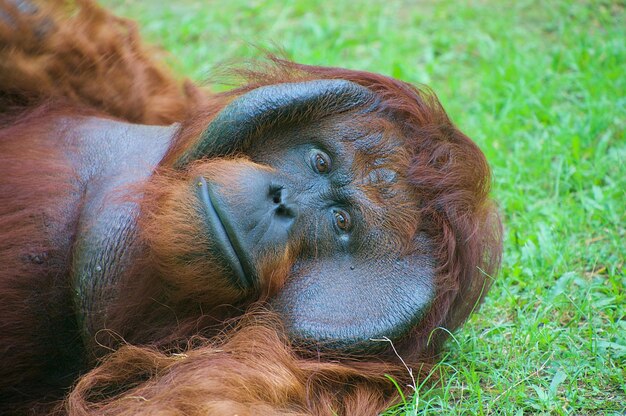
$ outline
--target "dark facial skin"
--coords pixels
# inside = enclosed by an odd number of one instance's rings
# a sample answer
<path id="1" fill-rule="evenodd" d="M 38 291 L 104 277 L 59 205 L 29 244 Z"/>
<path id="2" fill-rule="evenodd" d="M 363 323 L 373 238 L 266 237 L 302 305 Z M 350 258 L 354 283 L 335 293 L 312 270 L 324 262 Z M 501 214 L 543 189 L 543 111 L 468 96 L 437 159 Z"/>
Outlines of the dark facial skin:
<path id="1" fill-rule="evenodd" d="M 333 349 L 351 350 L 365 348 L 370 351 L 380 345 L 369 340 L 384 337 L 399 339 L 423 317 L 434 295 L 434 262 L 428 253 L 428 240 L 420 236 L 419 251 L 406 256 L 400 244 L 391 247 L 389 242 L 399 242 L 400 238 L 388 224 L 394 222 L 393 189 L 398 189 L 397 173 L 384 165 L 389 154 L 370 156 L 373 165 L 382 165 L 365 172 L 354 166 L 360 149 L 376 148 L 381 136 L 359 121 L 359 115 L 351 112 L 299 124 L 270 129 L 244 150 L 253 163 L 233 161 L 232 173 L 216 179 L 198 177 L 195 183 L 197 194 L 205 209 L 206 231 L 216 244 L 212 257 L 219 259 L 230 273 L 234 284 L 244 288 L 258 286 L 259 272 L 254 265 L 267 253 L 281 253 L 288 247 L 297 252 L 297 258 L 286 283 L 270 304 L 280 313 L 293 338 L 300 342 L 314 342 Z"/>

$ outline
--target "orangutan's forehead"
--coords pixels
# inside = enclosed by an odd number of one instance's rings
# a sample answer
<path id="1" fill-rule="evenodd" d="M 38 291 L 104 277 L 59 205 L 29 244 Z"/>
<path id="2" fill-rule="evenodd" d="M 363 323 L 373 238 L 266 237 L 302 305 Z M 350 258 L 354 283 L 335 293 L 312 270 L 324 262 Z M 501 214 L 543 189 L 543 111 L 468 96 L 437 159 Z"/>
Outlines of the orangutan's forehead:
<path id="1" fill-rule="evenodd" d="M 387 230 L 387 234 L 392 235 L 395 241 L 391 244 L 396 247 L 406 247 L 412 240 L 418 226 L 418 205 L 413 188 L 407 181 L 407 174 L 410 157 L 410 153 L 406 148 L 402 139 L 395 126 L 386 120 L 381 119 L 368 123 L 367 128 L 362 130 L 360 135 L 355 135 L 350 142 L 354 155 L 351 171 L 352 182 L 370 203 L 362 207 L 362 212 L 369 224 L 375 227 L 381 227 Z"/>
<path id="2" fill-rule="evenodd" d="M 393 199 L 403 194 L 408 160 L 407 152 L 400 141 L 393 132 L 381 125 L 357 138 L 351 142 L 354 153 L 352 172 L 354 183 L 363 190 L 378 203 L 386 205 Z"/>

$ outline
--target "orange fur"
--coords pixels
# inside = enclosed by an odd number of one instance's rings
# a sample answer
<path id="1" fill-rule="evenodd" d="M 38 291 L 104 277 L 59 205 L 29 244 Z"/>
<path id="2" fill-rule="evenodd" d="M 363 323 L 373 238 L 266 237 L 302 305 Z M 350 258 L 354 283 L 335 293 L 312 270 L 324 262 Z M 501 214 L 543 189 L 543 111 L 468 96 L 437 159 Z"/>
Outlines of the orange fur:
<path id="1" fill-rule="evenodd" d="M 332 415 L 336 414 L 373 415 L 391 404 L 394 396 L 393 388 L 384 375 L 399 371 L 394 366 L 382 363 L 355 363 L 354 367 L 345 364 L 301 359 L 289 346 L 288 342 L 276 328 L 280 325 L 265 314 L 253 313 L 237 328 L 230 332 L 225 340 L 218 337 L 203 341 L 189 350 L 174 354 L 167 354 L 154 349 L 128 346 L 111 355 L 97 368 L 79 382 L 65 403 L 65 410 L 70 414 L 105 414 L 128 415 L 165 413 L 175 415 L 237 414 L 242 415 Z M 130 387 L 128 391 L 112 399 L 102 395 L 102 390 L 117 389 L 121 386 Z"/>
<path id="2" fill-rule="evenodd" d="M 64 313 L 72 304 L 68 291 L 70 284 L 66 277 L 69 273 L 69 252 L 76 224 L 75 220 L 79 209 L 78 187 L 72 183 L 73 173 L 64 154 L 47 142 L 48 130 L 57 118 L 49 109 L 38 109 L 0 131 L 0 325 L 2 356 L 0 384 L 0 403 L 9 403 L 30 398 L 26 392 L 32 390 L 43 398 L 51 389 L 67 387 L 73 379 L 58 380 L 55 374 L 64 370 L 72 372 L 71 354 L 82 355 L 81 348 L 74 348 L 75 321 Z M 67 345 L 57 345 L 53 332 L 67 336 Z M 40 380 L 36 385 L 32 385 L 32 380 Z"/>
<path id="3" fill-rule="evenodd" d="M 0 98 L 0 114 L 16 106 L 29 105 L 49 96 L 67 97 L 73 103 L 100 109 L 106 113 L 129 121 L 150 124 L 168 124 L 185 118 L 203 98 L 201 90 L 188 81 L 179 81 L 154 61 L 155 50 L 147 49 L 141 44 L 136 24 L 129 20 L 114 16 L 87 0 L 76 0 L 72 10 L 70 2 L 62 0 L 34 1 L 38 9 L 35 13 L 21 13 L 14 5 L 12 1 L 2 0 L 0 7 L 9 21 L 0 21 L 0 91 L 4 92 Z"/>

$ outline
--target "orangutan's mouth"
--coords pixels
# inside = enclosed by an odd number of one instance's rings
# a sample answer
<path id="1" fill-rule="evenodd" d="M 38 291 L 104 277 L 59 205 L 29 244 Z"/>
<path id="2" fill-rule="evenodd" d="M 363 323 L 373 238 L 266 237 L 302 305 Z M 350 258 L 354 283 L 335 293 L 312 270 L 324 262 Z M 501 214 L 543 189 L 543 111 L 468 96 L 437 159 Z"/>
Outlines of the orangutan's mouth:
<path id="1" fill-rule="evenodd" d="M 220 197 L 215 191 L 211 183 L 200 177 L 195 181 L 198 190 L 198 194 L 203 207 L 208 231 L 215 247 L 219 251 L 219 255 L 232 271 L 234 275 L 234 283 L 242 289 L 246 290 L 256 286 L 257 279 L 256 277 L 255 268 L 248 252 L 242 244 L 239 234 L 234 226 L 229 213 L 223 211 L 220 207 L 225 204 L 220 203 Z"/>

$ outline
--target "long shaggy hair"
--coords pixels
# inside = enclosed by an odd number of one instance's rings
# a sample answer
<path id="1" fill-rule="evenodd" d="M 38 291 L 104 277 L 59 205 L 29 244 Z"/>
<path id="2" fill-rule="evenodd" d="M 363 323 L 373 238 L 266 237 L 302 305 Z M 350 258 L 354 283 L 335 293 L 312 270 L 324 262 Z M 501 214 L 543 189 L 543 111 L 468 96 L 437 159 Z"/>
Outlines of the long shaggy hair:
<path id="1" fill-rule="evenodd" d="M 407 366 L 413 369 L 417 378 L 428 374 L 449 332 L 461 325 L 486 293 L 501 258 L 500 222 L 489 197 L 490 173 L 486 160 L 476 145 L 453 125 L 433 93 L 381 75 L 351 70 L 302 65 L 272 57 L 256 69 L 236 70 L 242 86 L 221 94 L 211 94 L 187 81 L 179 81 L 151 58 L 155 54 L 140 43 L 134 23 L 111 15 L 88 0 L 65 1 L 57 0 L 27 8 L 15 6 L 31 2 L 0 1 L 0 135 L 0 261 L 4 268 L 23 268 L 23 262 L 15 260 L 27 246 L 29 253 L 63 253 L 71 241 L 36 239 L 42 222 L 63 218 L 74 189 L 55 185 L 59 178 L 72 178 L 63 155 L 54 153 L 54 144 L 41 143 L 47 125 L 62 115 L 90 114 L 147 124 L 181 123 L 180 131 L 145 193 L 140 221 L 140 237 L 143 241 L 172 237 L 167 229 L 155 228 L 152 220 L 162 209 L 157 189 L 177 175 L 172 164 L 197 138 L 214 116 L 233 98 L 264 85 L 320 79 L 347 79 L 374 91 L 382 101 L 380 112 L 393 115 L 409 153 L 403 171 L 418 201 L 420 231 L 431 235 L 438 265 L 435 302 L 419 325 L 395 346 L 375 355 L 342 355 L 319 352 L 292 345 L 279 318 L 266 310 L 264 300 L 279 289 L 288 271 L 279 269 L 262 296 L 241 309 L 224 307 L 220 313 L 185 311 L 174 324 L 168 324 L 138 299 L 159 298 L 148 274 L 127 287 L 117 310 L 118 327 L 135 328 L 113 343 L 105 342 L 111 350 L 80 378 L 62 400 L 44 404 L 28 403 L 24 408 L 69 415 L 208 414 L 269 415 L 376 415 L 396 402 L 399 396 L 390 376 L 403 386 L 412 382 Z M 25 284 L 0 276 L 0 292 L 14 295 L 11 302 L 0 310 L 15 325 L 2 327 L 2 335 L 16 333 L 13 343 L 32 361 L 48 351 L 44 340 L 26 345 L 17 323 L 30 321 L 11 310 L 23 294 L 43 282 L 50 294 L 67 285 L 68 258 L 44 259 L 55 267 L 42 272 L 38 258 L 30 262 L 31 267 L 16 274 L 37 283 Z M 146 264 L 161 261 L 167 253 L 150 251 L 144 254 Z M 16 368 L 11 380 L 4 380 L 2 386 L 18 383 L 27 368 Z M 59 235 L 72 236 L 71 223 L 60 221 Z M 59 209 L 46 213 L 33 208 L 35 202 Z M 54 301 L 47 301 L 51 319 L 65 320 L 54 314 Z M 31 152 L 32 166 L 17 165 Z M 2 139 L 16 136 L 23 137 L 19 145 Z M 182 272 L 169 278 L 193 279 Z M 53 300 L 65 304 L 71 301 L 60 295 Z M 231 302 L 225 288 L 221 303 Z"/>

